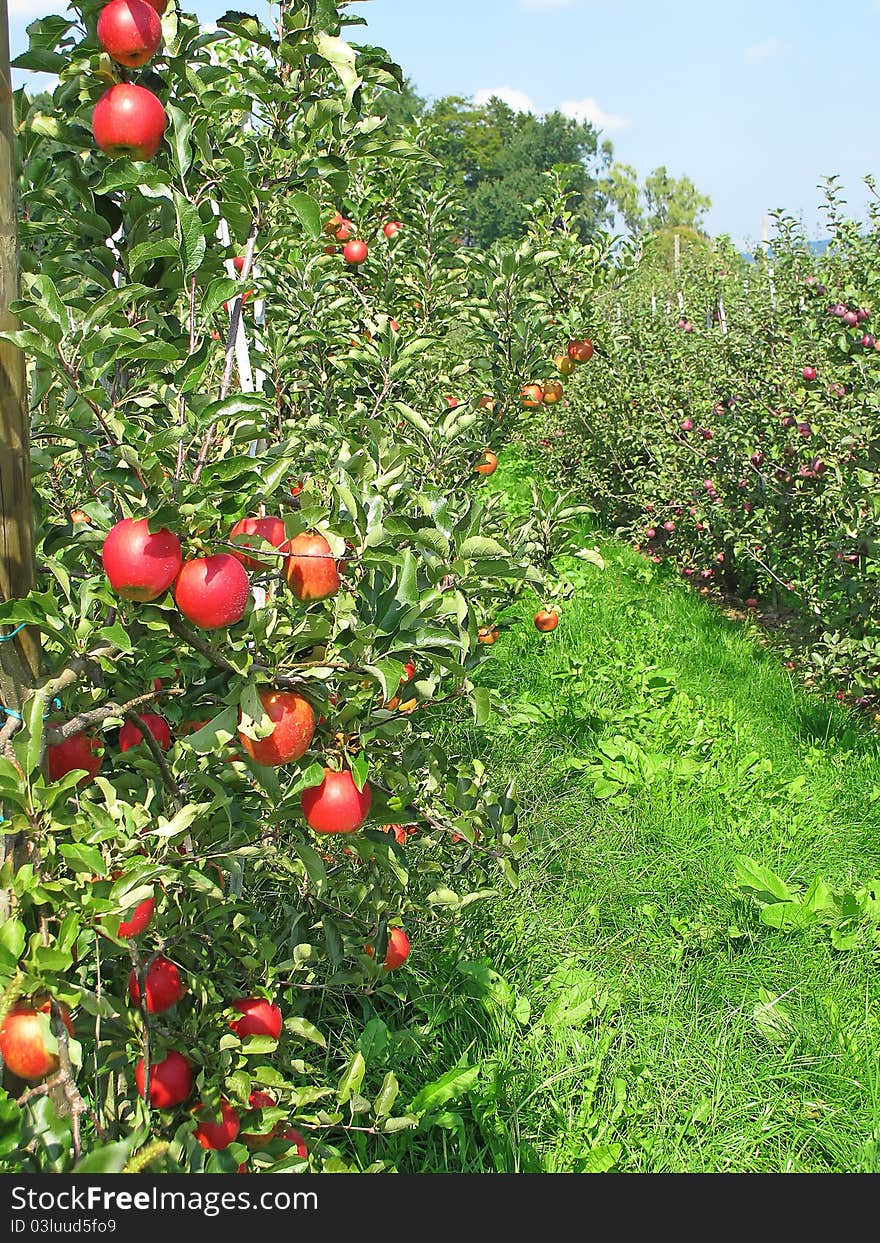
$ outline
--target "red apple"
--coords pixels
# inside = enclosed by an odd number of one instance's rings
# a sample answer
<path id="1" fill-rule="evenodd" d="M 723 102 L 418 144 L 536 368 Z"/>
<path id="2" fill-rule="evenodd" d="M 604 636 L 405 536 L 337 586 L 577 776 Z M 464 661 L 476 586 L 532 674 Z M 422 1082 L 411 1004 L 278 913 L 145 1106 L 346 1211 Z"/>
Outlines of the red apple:
<path id="1" fill-rule="evenodd" d="M 245 263 L 245 256 L 235 256 L 232 261 L 234 270 L 239 273 L 243 271 Z"/>
<path id="2" fill-rule="evenodd" d="M 408 936 L 402 928 L 394 927 L 389 930 L 388 941 L 384 963 L 384 969 L 390 971 L 399 968 L 408 958 L 410 951 L 410 941 Z M 372 958 L 375 952 L 373 945 L 366 945 L 364 950 Z"/>
<path id="3" fill-rule="evenodd" d="M 107 578 L 116 593 L 126 599 L 142 602 L 154 601 L 171 586 L 180 569 L 182 559 L 180 543 L 176 535 L 164 528 L 150 533 L 147 520 L 126 518 L 115 524 L 108 533 L 102 546 L 102 561 Z"/>
<path id="4" fill-rule="evenodd" d="M 558 625 L 559 619 L 558 613 L 554 610 L 541 609 L 535 614 L 534 621 L 535 626 L 541 633 L 547 633 L 556 629 Z"/>
<path id="5" fill-rule="evenodd" d="M 165 111 L 159 99 L 150 91 L 136 84 L 120 83 L 112 87 L 100 97 L 92 113 L 92 127 L 96 144 L 106 154 L 113 158 L 128 156 L 135 160 L 149 160 L 156 154 L 162 144 L 166 123 Z"/>
<path id="6" fill-rule="evenodd" d="M 185 617 L 200 629 L 209 630 L 222 628 L 235 624 L 243 617 L 249 596 L 250 586 L 246 570 L 236 557 L 227 553 L 220 554 L 184 562 L 175 581 L 174 593 L 176 604 Z"/>
<path id="7" fill-rule="evenodd" d="M 392 221 L 385 224 L 383 231 L 386 238 L 390 241 L 394 239 L 399 234 L 403 227 L 401 223 L 396 221 Z"/>
<path id="8" fill-rule="evenodd" d="M 40 1015 L 50 1015 L 51 999 L 44 993 L 28 1001 L 20 1000 L 11 1007 L 0 1027 L 0 1053 L 8 1070 L 19 1078 L 32 1081 L 42 1079 L 56 1072 L 59 1068 L 59 1056 L 47 1048 L 44 1036 L 44 1027 Z M 75 1033 L 67 1008 L 59 1005 L 61 1017 L 70 1035 Z"/>
<path id="9" fill-rule="evenodd" d="M 156 957 L 147 969 L 145 981 L 146 997 L 146 1008 L 149 1013 L 161 1013 L 169 1009 L 182 999 L 186 991 L 176 965 L 161 955 Z M 128 988 L 130 1000 L 137 1006 L 140 1002 L 140 990 L 137 972 L 133 967 L 129 975 Z"/>
<path id="10" fill-rule="evenodd" d="M 384 966 L 386 970 L 395 970 L 404 964 L 410 954 L 410 940 L 405 931 L 399 927 L 390 928 Z"/>
<path id="11" fill-rule="evenodd" d="M 360 240 L 352 240 L 347 242 L 343 249 L 343 256 L 347 263 L 357 266 L 363 264 L 366 260 L 368 256 L 368 248 L 367 244 Z"/>
<path id="12" fill-rule="evenodd" d="M 350 771 L 337 772 L 325 767 L 323 783 L 319 786 L 304 789 L 301 796 L 301 804 L 307 823 L 317 833 L 322 835 L 353 833 L 366 821 L 371 807 L 372 795 L 369 783 L 365 784 L 363 791 L 358 791 Z"/>
<path id="13" fill-rule="evenodd" d="M 804 380 L 809 383 L 815 381 L 817 378 L 817 371 L 815 367 L 809 366 L 803 368 L 802 375 Z"/>
<path id="14" fill-rule="evenodd" d="M 223 1150 L 236 1140 L 239 1132 L 239 1116 L 226 1099 L 220 1101 L 220 1121 L 199 1117 L 209 1109 L 203 1102 L 193 1108 L 193 1112 L 199 1119 L 194 1137 L 205 1150 Z"/>
<path id="15" fill-rule="evenodd" d="M 162 42 L 162 28 L 157 11 L 145 0 L 111 0 L 100 12 L 97 25 L 97 35 L 102 48 L 117 62 L 130 68 L 135 68 L 145 64 L 156 54 Z"/>
<path id="16" fill-rule="evenodd" d="M 577 363 L 583 363 L 588 361 L 592 358 L 594 351 L 594 347 L 591 341 L 587 339 L 571 340 L 568 346 L 568 357 Z"/>
<path id="17" fill-rule="evenodd" d="M 287 581 L 294 595 L 302 602 L 324 600 L 337 594 L 341 584 L 337 564 L 328 541 L 317 532 L 303 532 L 293 538 L 287 548 L 289 555 L 286 561 L 285 572 Z"/>
<path id="18" fill-rule="evenodd" d="M 305 1141 L 301 1134 L 294 1128 L 289 1128 L 279 1132 L 278 1138 L 288 1141 L 292 1147 L 295 1147 L 300 1158 L 305 1159 L 308 1155 L 308 1149 Z"/>
<path id="19" fill-rule="evenodd" d="M 151 896 L 135 906 L 127 919 L 120 922 L 118 934 L 121 938 L 126 939 L 138 936 L 148 927 L 152 920 L 155 908 L 155 899 Z"/>
<path id="20" fill-rule="evenodd" d="M 151 1065 L 150 1072 L 150 1103 L 153 1107 L 161 1109 L 170 1109 L 180 1104 L 188 1098 L 193 1089 L 193 1076 L 188 1062 L 178 1051 L 170 1050 L 164 1059 Z M 145 1078 L 143 1057 L 136 1064 L 135 1073 L 136 1086 L 140 1096 L 144 1097 Z"/>
<path id="21" fill-rule="evenodd" d="M 256 539 L 240 541 L 240 547 L 260 549 L 262 540 L 280 550 L 287 538 L 283 521 L 280 517 L 266 516 L 261 518 L 245 518 L 236 523 L 230 532 L 230 540 L 234 540 L 236 536 L 250 536 Z M 269 556 L 265 560 L 249 556 L 240 551 L 232 550 L 232 554 L 249 570 L 258 570 L 277 563 L 277 559 Z"/>
<path id="22" fill-rule="evenodd" d="M 49 779 L 53 782 L 59 781 L 69 772 L 80 769 L 86 773 L 76 784 L 83 787 L 91 782 L 101 767 L 103 751 L 103 745 L 98 735 L 81 732 L 47 748 L 47 760 Z"/>
<path id="23" fill-rule="evenodd" d="M 232 1002 L 232 1006 L 242 1014 L 242 1018 L 230 1022 L 229 1026 L 242 1039 L 255 1035 L 266 1035 L 275 1040 L 279 1039 L 282 1027 L 282 1016 L 280 1008 L 262 997 L 248 997 Z M 270 1103 L 274 1103 L 270 1097 Z"/>
<path id="24" fill-rule="evenodd" d="M 161 17 L 167 9 L 168 0 L 146 0 L 156 11 L 159 16 Z"/>
<path id="25" fill-rule="evenodd" d="M 167 721 L 161 715 L 150 713 L 142 713 L 141 718 L 147 726 L 150 733 L 163 751 L 167 751 L 171 745 L 171 732 Z M 143 735 L 138 727 L 132 721 L 125 721 L 119 733 L 119 748 L 124 753 L 143 742 Z"/>
<path id="26" fill-rule="evenodd" d="M 300 758 L 308 749 L 314 736 L 315 724 L 314 712 L 309 701 L 294 692 L 273 690 L 265 688 L 259 691 L 259 697 L 265 711 L 274 725 L 273 732 L 261 739 L 252 739 L 239 730 L 239 736 L 245 750 L 257 764 L 267 767 L 281 766 Z"/>

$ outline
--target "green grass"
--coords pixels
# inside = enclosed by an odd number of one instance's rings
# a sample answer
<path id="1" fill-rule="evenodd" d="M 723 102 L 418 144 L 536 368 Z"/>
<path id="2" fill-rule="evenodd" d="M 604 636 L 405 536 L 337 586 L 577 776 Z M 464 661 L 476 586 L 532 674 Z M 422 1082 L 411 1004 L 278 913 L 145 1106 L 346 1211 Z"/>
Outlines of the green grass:
<path id="1" fill-rule="evenodd" d="M 517 776 L 531 847 L 518 889 L 468 911 L 438 954 L 435 946 L 414 953 L 413 1021 L 399 1048 L 404 1091 L 461 1064 L 481 1067 L 473 1089 L 446 1105 L 439 1127 L 402 1140 L 399 1167 L 414 1170 L 880 1171 L 880 1088 L 878 1008 L 880 993 L 872 923 L 860 923 L 854 949 L 836 950 L 825 924 L 785 933 L 761 923 L 759 905 L 734 885 L 734 858 L 746 854 L 804 889 L 818 873 L 837 893 L 880 876 L 880 768 L 877 739 L 843 706 L 802 692 L 752 629 L 729 619 L 622 545 L 605 540 L 606 570 L 575 562 L 567 567 L 578 587 L 554 635 L 539 636 L 525 611 L 495 647 L 489 678 L 515 710 L 482 730 L 450 723 L 455 742 L 502 774 Z M 614 767 L 613 739 L 638 746 L 648 780 Z M 499 975 L 472 980 L 460 970 L 464 961 L 490 964 Z"/>

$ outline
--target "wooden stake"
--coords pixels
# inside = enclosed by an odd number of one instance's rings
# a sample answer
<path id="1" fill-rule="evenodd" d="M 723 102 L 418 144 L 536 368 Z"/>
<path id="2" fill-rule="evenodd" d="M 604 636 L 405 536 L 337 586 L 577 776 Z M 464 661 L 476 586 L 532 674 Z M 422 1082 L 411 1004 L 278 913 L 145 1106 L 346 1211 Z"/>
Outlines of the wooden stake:
<path id="1" fill-rule="evenodd" d="M 0 601 L 15 600 L 27 595 L 35 583 L 33 523 L 29 455 L 29 422 L 25 357 L 20 348 L 0 339 Z M 13 332 L 20 326 L 8 308 L 19 296 L 19 265 L 17 231 L 17 197 L 14 151 L 14 128 L 9 47 L 7 0 L 0 0 L 0 329 Z M 36 632 L 28 629 L 20 631 L 13 640 L 0 641 L 0 702 L 9 709 L 19 710 L 25 690 L 31 685 L 38 671 L 39 647 Z M 0 640 L 7 628 L 0 628 Z"/>

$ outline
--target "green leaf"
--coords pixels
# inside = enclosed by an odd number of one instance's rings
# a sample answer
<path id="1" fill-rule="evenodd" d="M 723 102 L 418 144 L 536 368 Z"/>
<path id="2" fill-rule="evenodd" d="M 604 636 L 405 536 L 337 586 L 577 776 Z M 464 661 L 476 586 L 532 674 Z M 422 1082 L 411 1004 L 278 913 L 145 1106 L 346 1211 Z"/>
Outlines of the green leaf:
<path id="1" fill-rule="evenodd" d="M 213 754 L 237 735 L 238 710 L 232 706 L 225 709 L 202 727 L 184 739 L 186 745 L 199 754 Z"/>
<path id="2" fill-rule="evenodd" d="M 0 1088 L 0 1157 L 6 1156 L 20 1146 L 21 1140 L 22 1111 L 16 1100 L 10 1097 L 4 1089 Z"/>
<path id="3" fill-rule="evenodd" d="M 121 1173 L 128 1161 L 131 1151 L 131 1144 L 128 1140 L 96 1146 L 74 1166 L 74 1173 Z"/>
<path id="4" fill-rule="evenodd" d="M 347 1103 L 353 1094 L 359 1090 L 365 1074 L 366 1066 L 363 1054 L 358 1050 L 351 1059 L 339 1082 L 337 1093 L 337 1098 L 340 1105 Z"/>
<path id="5" fill-rule="evenodd" d="M 361 78 L 357 75 L 355 50 L 348 43 L 337 37 L 319 31 L 315 36 L 315 44 L 320 55 L 331 64 L 338 75 L 345 89 L 348 102 L 352 101 L 354 93 L 361 84 Z"/>
<path id="6" fill-rule="evenodd" d="M 351 771 L 354 783 L 359 792 L 362 792 L 369 776 L 369 763 L 368 758 L 364 752 L 360 752 L 351 765 Z"/>
<path id="7" fill-rule="evenodd" d="M 314 239 L 320 238 L 322 234 L 322 213 L 319 204 L 309 195 L 303 192 L 296 192 L 287 197 L 287 204 L 291 207 L 305 227 L 310 236 Z"/>
<path id="8" fill-rule="evenodd" d="M 458 556 L 462 559 L 503 558 L 510 558 L 510 551 L 494 539 L 482 536 L 473 536 L 464 540 L 458 549 Z"/>
<path id="9" fill-rule="evenodd" d="M 170 134 L 166 132 L 180 179 L 184 181 L 192 163 L 192 155 L 190 143 L 192 124 L 188 114 L 182 109 L 170 101 L 166 106 L 166 111 L 171 121 Z"/>
<path id="10" fill-rule="evenodd" d="M 389 1040 L 389 1029 L 382 1019 L 375 1017 L 369 1020 L 359 1038 L 357 1044 L 364 1056 L 365 1061 L 368 1067 L 381 1061 Z"/>
<path id="11" fill-rule="evenodd" d="M 490 717 L 491 713 L 491 702 L 492 698 L 490 688 L 482 687 L 477 687 L 471 694 L 471 699 L 474 715 L 475 723 L 481 726 L 486 724 Z"/>
<path id="12" fill-rule="evenodd" d="M 748 857 L 740 855 L 734 859 L 734 874 L 735 882 L 739 888 L 750 892 L 759 900 L 767 903 L 792 901 L 794 895 L 785 882 L 772 871 Z"/>
<path id="13" fill-rule="evenodd" d="M 608 999 L 599 989 L 596 979 L 588 972 L 576 970 L 559 979 L 563 986 L 557 996 L 548 1004 L 543 1013 L 542 1020 L 550 1029 L 569 1027 L 580 1027 L 594 1020 L 605 1008 Z M 563 983 L 566 979 L 571 982 Z"/>
<path id="14" fill-rule="evenodd" d="M 317 1027 L 309 1021 L 299 1016 L 291 1016 L 284 1021 L 284 1026 L 286 1030 L 322 1048 L 327 1048 L 326 1039 Z"/>
<path id="15" fill-rule="evenodd" d="M 432 428 L 425 418 L 413 408 L 400 401 L 395 401 L 394 407 L 408 422 L 425 436 L 429 438 L 432 436 Z"/>
<path id="16" fill-rule="evenodd" d="M 460 1097 L 472 1090 L 478 1080 L 480 1072 L 480 1066 L 465 1066 L 448 1071 L 438 1079 L 427 1085 L 416 1095 L 410 1107 L 412 1113 L 425 1114 L 437 1109 L 449 1101 Z"/>
<path id="17" fill-rule="evenodd" d="M 818 916 L 801 903 L 793 901 L 785 901 L 774 903 L 763 908 L 760 914 L 761 923 L 781 931 L 801 931 L 817 921 Z"/>
<path id="18" fill-rule="evenodd" d="M 93 875 L 101 875 L 104 870 L 104 858 L 99 850 L 81 843 L 75 844 L 62 844 L 59 848 L 59 852 L 66 861 L 74 873 Z"/>
<path id="19" fill-rule="evenodd" d="M 816 876 L 804 896 L 803 903 L 804 907 L 811 912 L 817 914 L 836 911 L 837 905 L 832 894 L 827 885 L 821 877 Z"/>
<path id="20" fill-rule="evenodd" d="M 623 1150 L 622 1145 L 618 1143 L 600 1144 L 593 1147 L 585 1158 L 578 1162 L 578 1172 L 586 1174 L 594 1174 L 605 1173 L 612 1169 L 619 1159 Z"/>
<path id="21" fill-rule="evenodd" d="M 306 843 L 291 839 L 290 845 L 302 863 L 313 886 L 316 896 L 320 896 L 325 887 L 327 878 L 325 865 L 318 852 Z"/>
<path id="22" fill-rule="evenodd" d="M 598 549 L 582 549 L 575 552 L 576 557 L 586 562 L 594 565 L 598 568 L 603 570 L 607 567 L 604 559 Z"/>
<path id="23" fill-rule="evenodd" d="M 185 279 L 196 273 L 206 254 L 207 245 L 198 209 L 175 190 L 174 200 L 177 217 L 178 235 L 181 248 L 181 259 Z"/>
<path id="24" fill-rule="evenodd" d="M 385 1076 L 379 1092 L 373 1103 L 373 1111 L 377 1118 L 389 1116 L 400 1090 L 398 1081 L 393 1071 L 389 1071 Z"/>

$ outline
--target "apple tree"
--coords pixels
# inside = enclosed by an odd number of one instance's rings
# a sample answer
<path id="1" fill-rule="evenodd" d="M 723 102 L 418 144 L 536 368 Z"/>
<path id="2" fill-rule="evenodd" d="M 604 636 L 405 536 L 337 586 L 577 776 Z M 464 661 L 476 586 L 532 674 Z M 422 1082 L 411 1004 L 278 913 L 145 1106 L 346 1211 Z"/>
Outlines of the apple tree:
<path id="1" fill-rule="evenodd" d="M 436 722 L 467 711 L 480 723 L 501 707 L 479 681 L 486 627 L 523 593 L 545 595 L 573 513 L 556 507 L 551 543 L 513 519 L 478 467 L 488 446 L 499 453 L 519 418 L 518 390 L 553 343 L 536 255 L 465 256 L 450 230 L 451 202 L 416 135 L 399 134 L 370 113 L 370 94 L 399 84 L 400 72 L 379 50 L 346 42 L 347 3 L 289 0 L 270 27 L 245 13 L 226 13 L 211 30 L 158 0 L 159 40 L 135 45 L 126 13 L 143 0 L 91 0 L 33 23 L 20 67 L 59 75 L 50 108 L 18 96 L 23 285 L 18 329 L 3 335 L 29 357 L 37 583 L 29 595 L 0 603 L 4 664 L 0 762 L 5 920 L 0 935 L 0 1050 L 6 1063 L 0 1159 L 18 1170 L 374 1170 L 393 1166 L 396 1133 L 425 1124 L 430 1093 L 403 1098 L 388 1047 L 368 1036 L 392 1022 L 410 986 L 407 960 L 425 961 L 432 935 L 515 879 L 523 850 L 515 792 L 439 743 Z M 42 669 L 9 676 L 25 637 L 40 639 Z M 489 308 L 503 286 L 503 352 Z"/>

